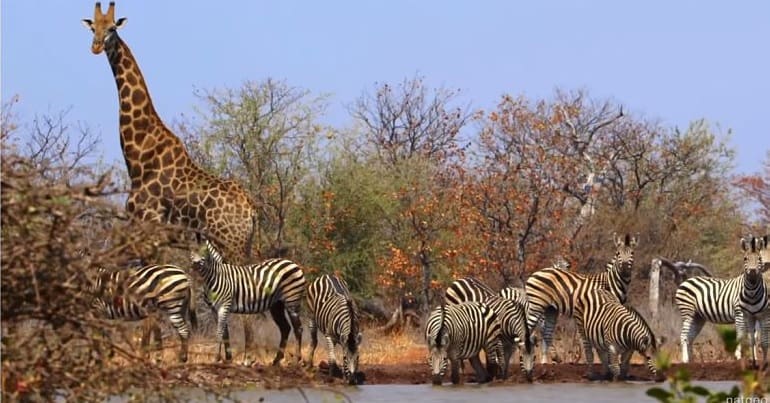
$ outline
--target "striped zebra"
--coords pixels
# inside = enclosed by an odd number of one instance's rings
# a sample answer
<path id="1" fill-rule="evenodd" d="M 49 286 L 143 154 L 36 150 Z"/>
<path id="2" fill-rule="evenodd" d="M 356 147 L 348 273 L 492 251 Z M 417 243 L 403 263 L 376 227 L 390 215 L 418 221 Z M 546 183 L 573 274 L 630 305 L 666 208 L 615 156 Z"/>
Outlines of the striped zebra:
<path id="1" fill-rule="evenodd" d="M 503 298 L 511 300 L 520 304 L 526 308 L 528 304 L 528 302 L 525 288 L 518 287 L 514 287 L 510 286 L 502 289 L 498 294 Z"/>
<path id="2" fill-rule="evenodd" d="M 634 249 L 637 244 L 636 238 L 626 234 L 624 238 L 613 236 L 616 249 L 613 259 L 606 264 L 606 272 L 586 275 L 552 267 L 539 270 L 530 275 L 525 286 L 528 304 L 527 309 L 527 325 L 533 334 L 535 327 L 541 327 L 542 340 L 541 363 L 546 363 L 549 350 L 552 344 L 553 333 L 558 315 L 563 313 L 572 317 L 575 300 L 589 290 L 598 288 L 610 291 L 621 303 L 625 303 L 627 292 L 632 276 Z M 542 319 L 542 325 L 538 326 Z"/>
<path id="3" fill-rule="evenodd" d="M 206 300 L 217 318 L 217 337 L 220 343 L 217 354 L 217 361 L 221 360 L 221 345 L 224 344 L 225 360 L 230 362 L 232 358 L 229 340 L 229 331 L 227 321 L 229 313 L 248 314 L 258 314 L 269 310 L 273 319 L 280 331 L 279 348 L 272 365 L 277 365 L 283 359 L 289 333 L 292 327 L 297 344 L 296 349 L 297 362 L 301 361 L 301 350 L 302 328 L 299 315 L 300 307 L 306 284 L 302 269 L 296 264 L 288 260 L 277 258 L 266 260 L 258 264 L 242 265 L 232 265 L 224 262 L 219 251 L 207 240 L 205 257 L 192 252 L 193 267 L 203 276 Z M 287 312 L 291 325 L 286 317 Z"/>
<path id="4" fill-rule="evenodd" d="M 147 266 L 122 270 L 107 270 L 103 268 L 98 268 L 96 280 L 91 284 L 91 291 L 94 295 L 93 306 L 97 311 L 108 319 L 130 321 L 141 321 L 156 313 L 165 314 L 177 332 L 181 341 L 181 348 L 178 359 L 182 362 L 187 362 L 188 344 L 191 329 L 198 327 L 190 278 L 183 269 L 172 265 L 147 265 Z M 146 350 L 149 343 L 151 329 L 159 348 L 163 348 L 159 324 L 148 319 L 145 323 L 142 339 L 142 347 Z M 187 318 L 192 326 L 188 327 Z"/>
<path id="5" fill-rule="evenodd" d="M 492 379 L 482 365 L 479 357 L 481 350 L 484 350 L 488 360 L 502 356 L 502 347 L 500 339 L 501 328 L 495 312 L 484 303 L 476 302 L 466 302 L 456 305 L 442 305 L 434 309 L 430 314 L 426 326 L 425 335 L 429 353 L 428 362 L 431 368 L 432 379 L 433 385 L 440 385 L 447 366 L 447 361 L 451 362 L 451 382 L 455 384 L 459 383 L 461 360 L 469 359 L 475 371 L 477 382 L 484 383 Z"/>
<path id="6" fill-rule="evenodd" d="M 310 319 L 309 328 L 311 339 L 311 347 L 308 359 L 308 365 L 312 367 L 314 354 L 318 343 L 317 331 L 320 330 L 325 336 L 328 344 L 329 364 L 332 371 L 338 370 L 334 347 L 338 344 L 341 345 L 343 353 L 343 375 L 350 384 L 359 383 L 355 376 L 358 368 L 359 348 L 362 338 L 359 325 L 359 316 L 355 305 L 352 299 L 346 282 L 342 279 L 335 276 L 326 274 L 313 281 L 307 289 L 307 301 L 310 311 Z"/>
<path id="7" fill-rule="evenodd" d="M 519 361 L 522 372 L 526 377 L 528 381 L 532 381 L 534 347 L 526 323 L 526 315 L 525 304 L 518 300 L 505 298 L 495 293 L 484 283 L 473 277 L 466 277 L 457 280 L 450 284 L 445 293 L 447 304 L 454 305 L 465 302 L 484 302 L 495 312 L 500 323 L 501 331 L 501 340 L 503 349 L 502 364 L 502 379 L 508 378 L 508 374 L 510 359 L 517 345 L 520 352 Z"/>
<path id="8" fill-rule="evenodd" d="M 649 325 L 642 316 L 632 307 L 622 305 L 617 299 L 615 295 L 604 289 L 590 289 L 581 295 L 575 306 L 575 319 L 578 326 L 583 329 L 585 337 L 583 342 L 589 370 L 588 379 L 596 379 L 593 370 L 593 348 L 596 348 L 605 372 L 604 378 L 614 380 L 627 378 L 631 358 L 635 350 L 644 356 L 649 370 L 656 378 L 657 372 L 653 359 L 662 340 L 657 340 Z"/>
<path id="9" fill-rule="evenodd" d="M 682 329 L 680 335 L 682 354 L 682 362 L 688 363 L 692 354 L 692 343 L 706 322 L 725 324 L 735 323 L 737 339 L 742 346 L 746 335 L 754 364 L 756 366 L 756 355 L 754 351 L 756 323 L 760 324 L 761 343 L 764 365 L 766 358 L 770 326 L 770 318 L 767 311 L 768 297 L 762 274 L 763 264 L 762 256 L 765 245 L 763 238 L 741 238 L 741 246 L 743 253 L 743 273 L 731 279 L 723 279 L 708 277 L 693 277 L 682 282 L 676 291 L 675 300 L 682 319 Z M 741 346 L 735 352 L 736 359 L 741 359 Z"/>

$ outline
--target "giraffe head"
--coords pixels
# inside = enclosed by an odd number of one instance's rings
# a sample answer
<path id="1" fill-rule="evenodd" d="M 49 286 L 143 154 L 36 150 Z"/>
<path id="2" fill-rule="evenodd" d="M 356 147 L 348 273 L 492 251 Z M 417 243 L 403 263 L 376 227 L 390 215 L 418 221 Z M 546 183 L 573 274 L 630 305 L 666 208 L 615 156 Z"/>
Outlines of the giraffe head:
<path id="1" fill-rule="evenodd" d="M 94 12 L 94 20 L 86 19 L 82 20 L 83 24 L 94 33 L 91 49 L 94 54 L 100 54 L 108 43 L 116 39 L 115 31 L 124 26 L 126 22 L 126 18 L 120 18 L 116 21 L 114 17 L 115 2 L 110 2 L 106 15 L 101 13 L 101 2 L 96 2 Z"/>

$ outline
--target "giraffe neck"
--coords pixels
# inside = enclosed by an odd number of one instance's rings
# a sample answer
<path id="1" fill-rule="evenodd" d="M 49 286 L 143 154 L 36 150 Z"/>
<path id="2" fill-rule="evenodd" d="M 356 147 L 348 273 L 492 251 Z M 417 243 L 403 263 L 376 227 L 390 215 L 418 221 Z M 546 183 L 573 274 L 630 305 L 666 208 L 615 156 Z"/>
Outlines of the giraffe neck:
<path id="1" fill-rule="evenodd" d="M 160 169 L 165 165 L 160 159 L 160 154 L 165 154 L 172 150 L 166 161 L 173 161 L 178 166 L 179 160 L 190 161 L 180 139 L 168 130 L 158 115 L 154 107 L 146 84 L 140 69 L 129 48 L 121 38 L 115 33 L 115 38 L 105 46 L 105 51 L 116 82 L 119 98 L 119 108 L 120 138 L 122 150 L 132 183 L 139 178 L 147 168 Z"/>

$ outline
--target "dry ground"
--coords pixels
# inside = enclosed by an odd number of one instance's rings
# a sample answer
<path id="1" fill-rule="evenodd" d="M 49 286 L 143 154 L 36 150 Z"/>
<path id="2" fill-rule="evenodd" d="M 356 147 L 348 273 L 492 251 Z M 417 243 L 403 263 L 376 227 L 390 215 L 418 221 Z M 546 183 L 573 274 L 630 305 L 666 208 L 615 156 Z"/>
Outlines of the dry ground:
<path id="1" fill-rule="evenodd" d="M 343 384 L 342 380 L 329 376 L 325 369 L 327 357 L 326 345 L 320 335 L 313 368 L 308 368 L 297 363 L 294 353 L 295 345 L 292 335 L 290 336 L 285 359 L 281 366 L 275 367 L 270 365 L 278 343 L 278 332 L 276 326 L 269 320 L 262 319 L 256 328 L 259 347 L 251 349 L 244 354 L 243 343 L 239 336 L 243 333 L 238 320 L 232 321 L 230 334 L 233 338 L 233 363 L 216 363 L 217 344 L 213 340 L 213 329 L 203 329 L 203 334 L 196 335 L 191 343 L 189 360 L 187 364 L 176 363 L 178 345 L 173 334 L 167 328 L 164 332 L 164 350 L 152 354 L 167 371 L 168 382 L 214 387 L 256 385 L 268 387 L 333 384 Z M 361 347 L 360 366 L 365 375 L 365 384 L 430 384 L 430 372 L 426 361 L 427 351 L 418 328 L 401 334 L 385 336 L 376 334 L 371 329 L 364 332 L 364 341 Z M 704 341 L 699 339 L 695 347 L 695 362 L 687 365 L 675 364 L 674 369 L 684 366 L 688 368 L 694 380 L 740 380 L 742 371 L 738 363 L 708 339 Z M 557 350 L 565 359 L 566 363 L 535 365 L 534 383 L 589 382 L 585 377 L 586 365 L 571 362 L 582 362 L 579 343 L 571 337 L 557 338 Z M 636 354 L 630 374 L 639 380 L 654 380 Z M 504 381 L 495 381 L 494 384 L 512 384 L 526 382 L 518 370 L 518 365 L 514 357 L 512 377 Z M 678 359 L 678 346 L 670 342 L 661 349 Z M 303 334 L 303 358 L 307 358 L 309 351 L 309 335 L 306 330 Z M 473 372 L 468 364 L 464 373 L 463 382 L 473 382 Z M 561 334 L 571 334 L 562 330 Z"/>

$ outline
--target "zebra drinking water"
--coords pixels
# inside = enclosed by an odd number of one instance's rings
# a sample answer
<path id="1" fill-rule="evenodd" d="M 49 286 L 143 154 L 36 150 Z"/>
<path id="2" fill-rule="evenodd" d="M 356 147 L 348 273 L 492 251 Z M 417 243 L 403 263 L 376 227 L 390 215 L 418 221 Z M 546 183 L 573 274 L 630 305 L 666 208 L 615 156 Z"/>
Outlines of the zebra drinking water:
<path id="1" fill-rule="evenodd" d="M 307 291 L 307 301 L 310 311 L 310 320 L 309 329 L 311 337 L 311 347 L 308 359 L 309 366 L 313 366 L 313 358 L 318 342 L 317 331 L 320 330 L 325 336 L 328 344 L 329 364 L 332 373 L 338 369 L 336 364 L 335 347 L 338 343 L 342 346 L 343 356 L 343 375 L 350 384 L 356 384 L 360 382 L 356 377 L 358 368 L 359 348 L 362 338 L 359 325 L 359 315 L 350 294 L 347 284 L 343 279 L 330 275 L 323 275 L 311 283 Z"/>
<path id="2" fill-rule="evenodd" d="M 605 371 L 605 379 L 626 379 L 632 354 L 636 351 L 643 355 L 649 369 L 653 376 L 657 376 L 657 370 L 652 360 L 657 352 L 659 342 L 643 317 L 632 307 L 622 305 L 611 292 L 601 289 L 593 289 L 585 292 L 576 303 L 575 310 L 575 317 L 578 327 L 582 328 L 585 336 L 583 342 L 589 370 L 588 378 L 593 380 L 593 348 L 596 348 Z M 617 362 L 620 357 L 620 366 Z"/>
<path id="3" fill-rule="evenodd" d="M 496 294 L 484 283 L 473 277 L 466 277 L 457 280 L 450 284 L 445 293 L 445 298 L 448 304 L 456 304 L 473 301 L 486 303 L 496 314 L 500 322 L 501 332 L 501 340 L 503 348 L 502 367 L 502 377 L 507 379 L 510 359 L 517 345 L 520 352 L 519 361 L 522 372 L 526 377 L 528 381 L 532 381 L 534 347 L 526 323 L 526 314 L 525 305 L 518 300 L 504 298 Z"/>
<path id="4" fill-rule="evenodd" d="M 451 362 L 451 382 L 456 385 L 460 381 L 460 362 L 465 359 L 469 359 L 475 371 L 477 382 L 484 383 L 492 379 L 481 364 L 479 356 L 481 350 L 484 350 L 488 360 L 500 357 L 502 353 L 502 346 L 500 340 L 501 329 L 495 313 L 490 307 L 483 303 L 477 302 L 467 302 L 456 305 L 442 305 L 434 309 L 429 316 L 425 335 L 429 353 L 428 361 L 431 368 L 432 379 L 433 385 L 440 385 L 447 366 L 447 361 Z"/>

